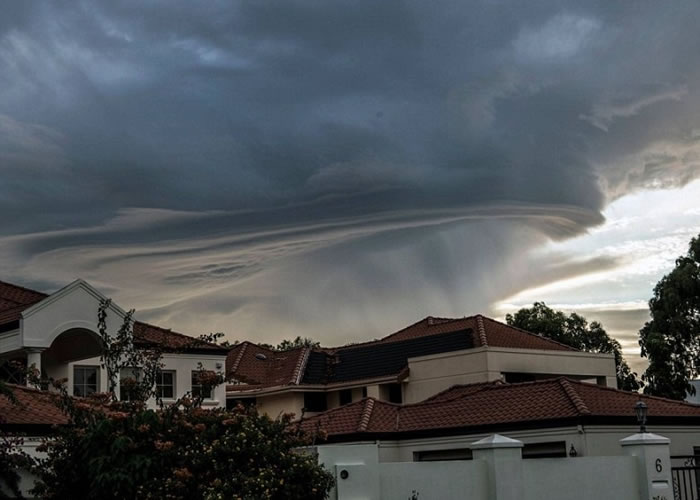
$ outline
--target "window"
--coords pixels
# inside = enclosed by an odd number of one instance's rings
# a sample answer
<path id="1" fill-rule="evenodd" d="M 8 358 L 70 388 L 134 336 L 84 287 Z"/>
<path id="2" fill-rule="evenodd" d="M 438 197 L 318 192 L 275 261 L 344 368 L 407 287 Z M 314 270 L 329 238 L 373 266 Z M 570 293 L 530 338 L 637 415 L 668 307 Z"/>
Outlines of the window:
<path id="1" fill-rule="evenodd" d="M 400 384 L 389 384 L 389 400 L 391 403 L 402 404 L 402 389 Z"/>
<path id="2" fill-rule="evenodd" d="M 505 382 L 510 383 L 516 383 L 529 382 L 537 380 L 537 378 L 534 374 L 526 373 L 505 373 Z"/>
<path id="3" fill-rule="evenodd" d="M 549 442 L 525 444 L 522 450 L 522 458 L 525 459 L 548 458 L 563 458 L 567 457 L 566 441 L 559 441 L 557 442 Z"/>
<path id="4" fill-rule="evenodd" d="M 169 371 L 159 371 L 156 375 L 156 396 L 161 399 L 175 399 L 175 371 L 167 370 Z"/>
<path id="5" fill-rule="evenodd" d="M 440 461 L 463 460 L 472 460 L 472 453 L 471 449 L 465 448 L 461 448 L 457 449 L 434 450 L 418 451 L 414 452 L 414 462 Z"/>
<path id="6" fill-rule="evenodd" d="M 99 382 L 99 368 L 96 366 L 75 366 L 73 374 L 73 394 L 76 396 L 87 396 L 96 392 L 98 392 Z"/>
<path id="7" fill-rule="evenodd" d="M 22 359 L 23 360 L 11 360 L 0 362 L 0 381 L 20 385 L 26 385 L 26 360 Z"/>
<path id="8" fill-rule="evenodd" d="M 311 412 L 321 412 L 327 410 L 326 394 L 323 392 L 304 392 L 304 410 Z"/>
<path id="9" fill-rule="evenodd" d="M 346 389 L 339 391 L 339 402 L 340 406 L 342 406 L 348 404 L 352 402 L 352 389 Z"/>
<path id="10" fill-rule="evenodd" d="M 362 388 L 362 398 L 366 398 L 367 396 L 367 388 L 366 386 Z"/>
<path id="11" fill-rule="evenodd" d="M 139 386 L 142 376 L 141 370 L 137 368 L 122 368 L 120 372 L 120 382 L 119 393 L 121 401 L 130 401 L 139 399 Z"/>
<path id="12" fill-rule="evenodd" d="M 204 388 L 200 382 L 200 371 L 192 371 L 191 381 L 192 385 L 192 397 L 200 397 L 204 399 L 212 399 L 212 388 L 210 387 Z"/>

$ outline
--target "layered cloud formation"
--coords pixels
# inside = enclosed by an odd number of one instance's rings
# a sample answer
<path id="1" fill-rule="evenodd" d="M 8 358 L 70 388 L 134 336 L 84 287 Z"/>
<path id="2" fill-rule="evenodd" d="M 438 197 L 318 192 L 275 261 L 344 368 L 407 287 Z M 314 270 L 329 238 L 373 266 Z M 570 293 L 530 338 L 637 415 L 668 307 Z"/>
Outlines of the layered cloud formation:
<path id="1" fill-rule="evenodd" d="M 619 266 L 626 256 L 565 252 L 542 259 L 531 251 L 583 234 L 604 222 L 602 212 L 609 203 L 640 190 L 682 187 L 700 175 L 700 32 L 695 25 L 700 8 L 696 2 L 439 2 L 139 2 L 129 1 L 54 3 L 16 2 L 4 7 L 0 22 L 0 267 L 4 278 L 51 290 L 81 275 L 145 317 L 190 332 L 222 330 L 230 337 L 273 341 L 300 334 L 314 336 L 330 344 L 382 335 L 427 314 L 457 315 L 494 311 L 494 305 L 529 288 Z"/>

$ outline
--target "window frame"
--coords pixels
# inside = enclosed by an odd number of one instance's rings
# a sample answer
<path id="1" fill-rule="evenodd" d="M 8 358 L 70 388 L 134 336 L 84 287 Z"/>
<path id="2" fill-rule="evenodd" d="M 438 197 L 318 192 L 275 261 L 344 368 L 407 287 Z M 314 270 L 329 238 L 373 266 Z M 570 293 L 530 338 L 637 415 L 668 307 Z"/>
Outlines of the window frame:
<path id="1" fill-rule="evenodd" d="M 156 375 L 155 388 L 155 392 L 156 398 L 163 400 L 172 400 L 176 399 L 177 394 L 176 389 L 176 370 L 159 370 Z M 162 394 L 162 388 L 171 386 L 172 390 L 172 395 L 168 397 L 164 397 Z M 171 384 L 167 385 L 163 383 L 162 375 L 169 374 L 172 376 Z"/>
<path id="2" fill-rule="evenodd" d="M 214 389 L 213 387 L 209 389 L 209 396 L 201 396 L 203 387 L 202 384 L 198 383 L 198 376 L 201 370 L 191 370 L 191 393 L 192 397 L 200 397 L 204 400 L 213 400 Z M 195 388 L 198 388 L 197 393 L 195 392 Z"/>
<path id="3" fill-rule="evenodd" d="M 132 400 L 131 396 L 128 392 L 124 392 L 122 385 L 122 380 L 130 377 L 122 375 L 127 371 L 130 371 L 132 375 L 134 375 L 136 381 L 139 383 L 141 382 L 142 370 L 136 367 L 121 367 L 119 375 L 119 400 L 122 401 L 127 402 Z"/>
<path id="4" fill-rule="evenodd" d="M 72 380 L 72 392 L 73 396 L 82 397 L 86 397 L 92 394 L 100 392 L 100 374 L 101 370 L 99 365 L 73 365 Z M 87 384 L 85 374 L 83 374 L 83 381 L 81 384 L 77 384 L 77 378 L 76 374 L 78 370 L 89 370 L 87 369 L 95 370 L 95 384 Z M 88 393 L 85 388 L 92 385 L 96 386 L 94 392 Z M 82 386 L 82 394 L 76 394 L 76 387 Z"/>

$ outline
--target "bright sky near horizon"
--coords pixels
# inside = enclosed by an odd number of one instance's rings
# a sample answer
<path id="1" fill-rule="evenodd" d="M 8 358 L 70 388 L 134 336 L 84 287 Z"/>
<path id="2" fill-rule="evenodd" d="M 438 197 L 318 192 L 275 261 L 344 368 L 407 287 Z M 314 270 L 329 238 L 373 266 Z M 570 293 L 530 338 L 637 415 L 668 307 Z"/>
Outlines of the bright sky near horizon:
<path id="1" fill-rule="evenodd" d="M 539 300 L 598 319 L 621 341 L 633 366 L 642 369 L 635 334 L 644 322 L 653 286 L 700 231 L 700 1 L 657 2 L 465 0 L 342 0 L 330 2 L 284 1 L 97 0 L 88 2 L 5 2 L 0 17 L 0 279 L 51 292 L 81 276 L 145 320 L 188 333 L 224 332 L 228 338 L 273 342 L 301 335 L 332 345 L 381 337 L 426 316 L 461 316 L 482 312 L 496 317 Z"/>
<path id="2" fill-rule="evenodd" d="M 648 302 L 658 281 L 674 267 L 676 258 L 686 253 L 690 239 L 700 233 L 700 180 L 677 189 L 646 190 L 625 196 L 613 202 L 604 210 L 605 222 L 584 234 L 562 242 L 551 242 L 532 252 L 535 259 L 551 259 L 562 253 L 579 260 L 596 259 L 609 260 L 613 265 L 594 268 L 583 274 L 554 281 L 538 287 L 526 289 L 498 303 L 495 309 L 503 314 L 531 305 L 534 301 L 544 301 L 552 308 L 568 311 L 576 311 L 591 320 L 599 320 L 622 344 L 626 356 L 637 370 L 642 370 L 646 363 L 639 359 L 638 330 L 648 318 Z"/>

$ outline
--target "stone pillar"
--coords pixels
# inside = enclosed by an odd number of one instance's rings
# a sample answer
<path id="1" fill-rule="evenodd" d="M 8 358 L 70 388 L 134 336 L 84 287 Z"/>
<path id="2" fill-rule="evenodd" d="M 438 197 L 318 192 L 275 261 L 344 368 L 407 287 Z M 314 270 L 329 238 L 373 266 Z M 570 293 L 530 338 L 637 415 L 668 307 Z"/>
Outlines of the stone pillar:
<path id="1" fill-rule="evenodd" d="M 317 447 L 319 463 L 335 475 L 336 485 L 329 495 L 330 500 L 380 500 L 379 455 L 378 444 L 369 444 L 367 445 L 326 445 Z"/>
<path id="2" fill-rule="evenodd" d="M 30 370 L 37 370 L 40 377 L 41 375 L 42 366 L 41 363 L 41 356 L 43 349 L 35 348 L 26 348 L 27 364 L 27 368 Z M 27 379 L 26 385 L 31 385 L 28 377 Z"/>
<path id="3" fill-rule="evenodd" d="M 473 460 L 482 460 L 487 463 L 489 491 L 489 500 L 519 500 L 523 498 L 522 453 L 523 442 L 496 434 L 471 444 L 470 447 L 473 451 Z"/>
<path id="4" fill-rule="evenodd" d="M 670 455 L 670 440 L 665 437 L 650 433 L 640 433 L 619 440 L 625 455 L 636 457 L 638 465 L 639 477 L 639 499 L 646 500 L 666 499 L 670 500 L 674 498 L 671 470 Z"/>

